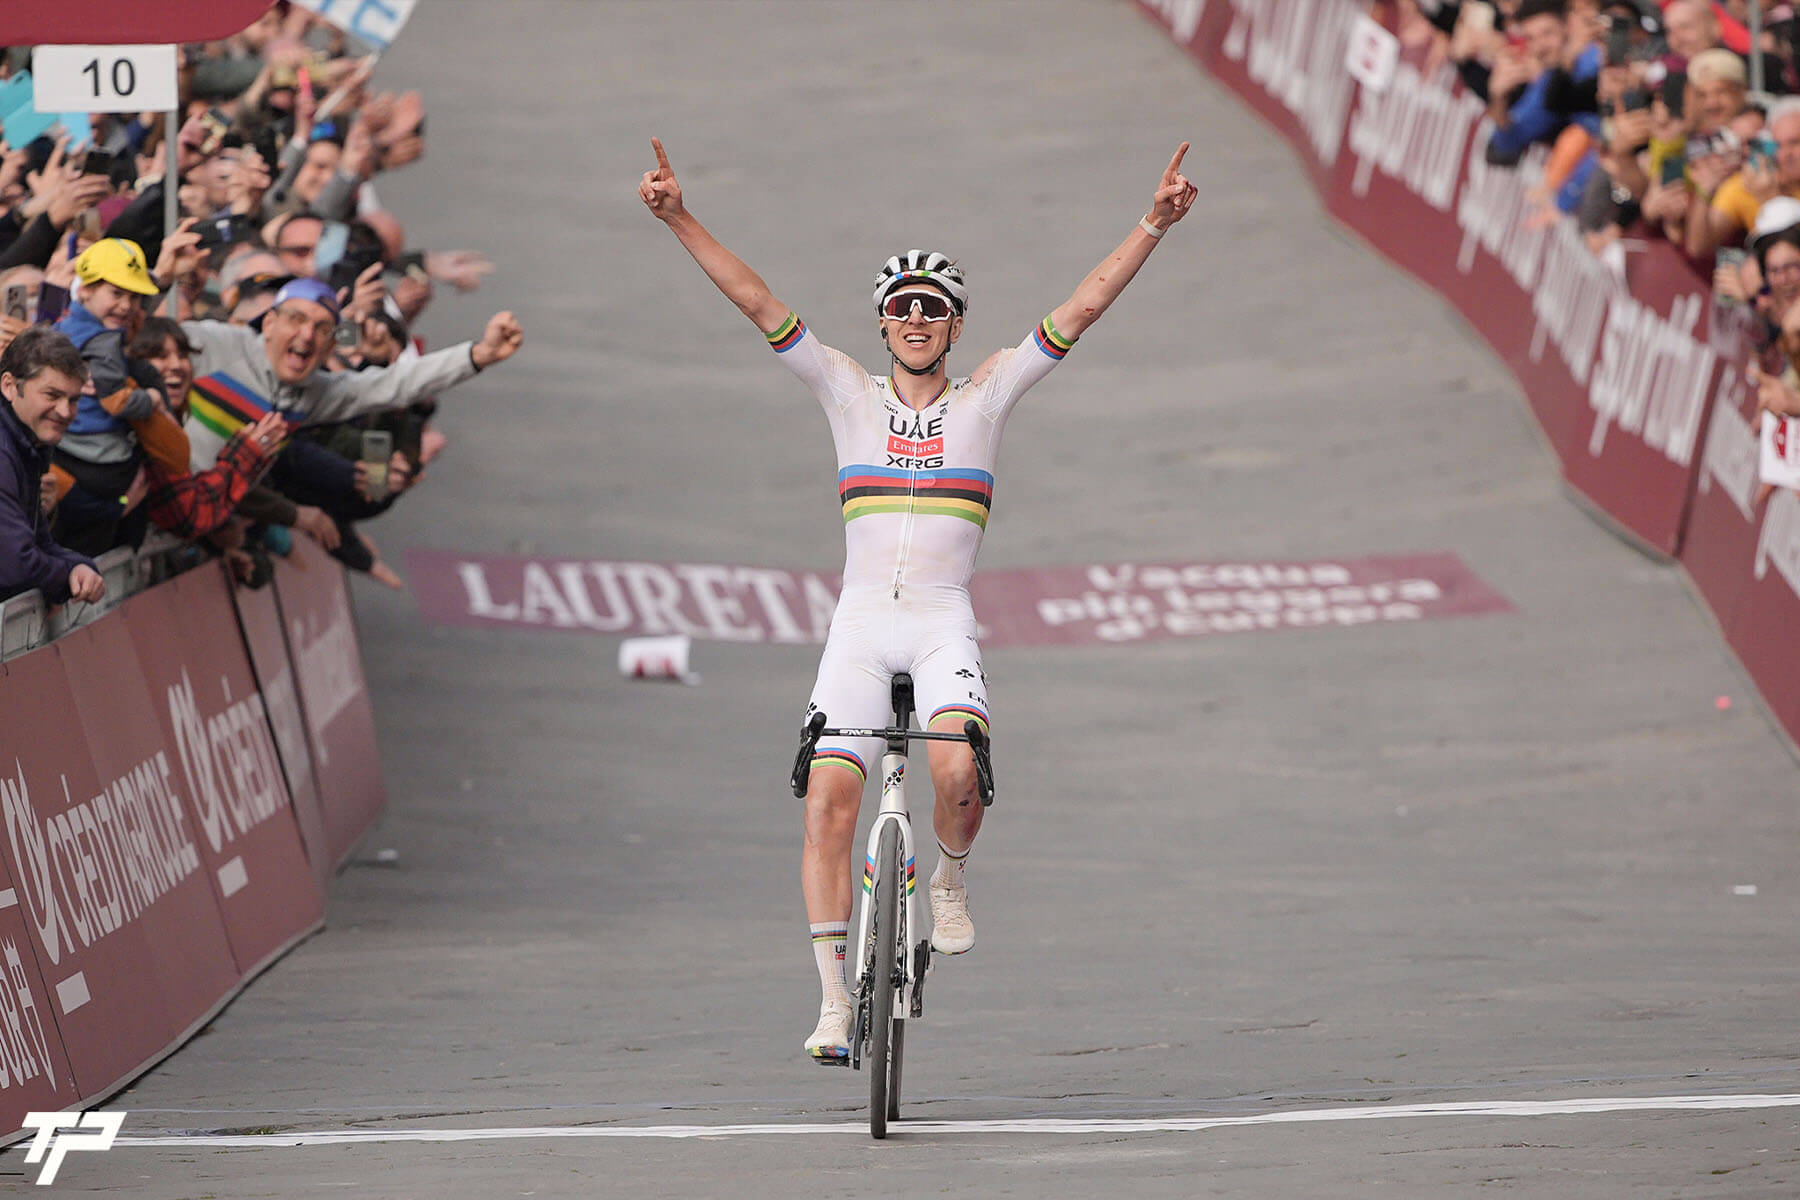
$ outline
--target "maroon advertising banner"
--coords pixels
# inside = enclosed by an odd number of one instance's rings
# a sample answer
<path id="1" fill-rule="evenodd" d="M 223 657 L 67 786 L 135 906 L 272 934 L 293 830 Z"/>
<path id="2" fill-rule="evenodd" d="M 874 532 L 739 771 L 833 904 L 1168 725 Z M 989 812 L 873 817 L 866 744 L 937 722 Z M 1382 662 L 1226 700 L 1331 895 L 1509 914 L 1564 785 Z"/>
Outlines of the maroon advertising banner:
<path id="1" fill-rule="evenodd" d="M 208 564 L 129 600 L 112 622 L 128 632 L 166 751 L 180 766 L 178 777 L 216 895 L 236 963 L 242 976 L 252 974 L 323 922 L 323 893 L 305 853 L 278 756 L 265 699 L 256 687 L 221 566 Z"/>
<path id="2" fill-rule="evenodd" d="M 1419 62 L 1403 61 L 1379 92 L 1353 80 L 1346 55 L 1364 7 L 1347 0 L 1240 1 L 1209 5 L 1141 0 L 1143 7 L 1220 80 L 1271 122 L 1296 150 L 1332 213 L 1454 304 L 1515 374 L 1570 484 L 1619 527 L 1664 556 L 1678 552 L 1709 398 L 1728 369 L 1708 339 L 1709 294 L 1704 281 L 1666 244 L 1620 243 L 1615 253 L 1598 257 L 1536 197 L 1543 182 L 1545 152 L 1533 151 L 1517 167 L 1491 167 L 1484 156 L 1491 128 L 1481 101 L 1465 92 L 1448 67 L 1427 74 Z"/>
<path id="3" fill-rule="evenodd" d="M 343 568 L 307 538 L 295 538 L 292 554 L 277 562 L 274 586 L 298 686 L 332 865 L 341 865 L 379 816 L 385 802 L 371 703 L 363 673 L 355 624 Z"/>
<path id="4" fill-rule="evenodd" d="M 135 656 L 121 626 L 100 622 L 6 664 L 5 686 L 0 689 L 0 726 L 7 730 L 13 777 L 5 789 L 6 858 L 45 978 L 78 1089 L 86 1097 L 107 1091 L 134 1075 L 201 1019 L 239 978 L 179 785 L 180 766 L 164 750 L 141 680 L 134 689 Z"/>
<path id="5" fill-rule="evenodd" d="M 4 5 L 8 45 L 109 43 L 114 44 L 194 42 L 223 39 L 246 28 L 276 1 L 272 0 L 158 0 L 151 4 L 123 4 L 116 0 L 60 0 L 53 4 L 37 4 L 18 0 Z"/>
<path id="6" fill-rule="evenodd" d="M 227 583 L 259 691 L 263 697 L 303 844 L 315 878 L 322 888 L 334 872 L 336 861 L 331 852 L 309 738 L 273 586 L 251 589 Z"/>
<path id="7" fill-rule="evenodd" d="M 1115 564 L 978 572 L 969 586 L 984 645 L 1070 645 L 1281 630 L 1334 628 L 1511 610 L 1505 599 L 1484 584 L 1452 553 L 1299 562 L 1202 562 Z M 837 601 L 838 577 L 816 572 L 725 565 L 590 561 L 409 551 L 410 585 L 424 613 L 433 623 L 628 635 L 683 635 L 710 640 L 822 644 Z"/>
<path id="8" fill-rule="evenodd" d="M 0 861 L 0 1130 L 19 1130 L 27 1113 L 34 1111 L 63 1111 L 93 1097 L 78 1092 L 52 1009 L 53 1003 L 39 967 L 16 886 L 4 861 Z M 15 790 L 22 789 L 21 777 L 10 769 L 0 770 L 0 796 L 10 808 Z"/>
<path id="9" fill-rule="evenodd" d="M 1793 736 L 1800 737 L 1800 685 L 1785 647 L 1800 624 L 1800 495 L 1781 488 L 1765 495 L 1757 480 L 1757 416 L 1749 389 L 1740 382 L 1722 396 L 1711 414 L 1682 562 L 1719 621 L 1729 644 L 1747 669 L 1780 724 Z"/>

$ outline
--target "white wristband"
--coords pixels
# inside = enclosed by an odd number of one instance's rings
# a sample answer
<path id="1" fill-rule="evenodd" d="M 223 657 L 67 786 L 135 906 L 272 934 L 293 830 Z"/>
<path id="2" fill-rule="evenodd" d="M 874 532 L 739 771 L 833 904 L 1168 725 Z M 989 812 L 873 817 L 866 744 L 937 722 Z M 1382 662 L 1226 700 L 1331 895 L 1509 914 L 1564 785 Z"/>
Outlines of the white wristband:
<path id="1" fill-rule="evenodd" d="M 1166 231 L 1151 224 L 1147 215 L 1140 219 L 1139 226 L 1143 231 L 1154 239 L 1160 239 Z"/>

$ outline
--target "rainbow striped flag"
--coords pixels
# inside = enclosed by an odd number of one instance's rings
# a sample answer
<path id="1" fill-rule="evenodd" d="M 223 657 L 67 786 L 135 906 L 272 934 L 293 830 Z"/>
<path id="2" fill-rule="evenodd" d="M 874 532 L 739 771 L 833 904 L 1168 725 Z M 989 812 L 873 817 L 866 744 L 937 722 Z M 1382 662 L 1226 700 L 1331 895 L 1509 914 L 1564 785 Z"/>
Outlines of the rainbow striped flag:
<path id="1" fill-rule="evenodd" d="M 244 426 L 254 423 L 272 410 L 269 402 L 226 372 L 215 372 L 195 381 L 188 394 L 189 411 L 193 418 L 222 439 L 228 439 Z M 289 425 L 296 423 L 290 418 Z"/>

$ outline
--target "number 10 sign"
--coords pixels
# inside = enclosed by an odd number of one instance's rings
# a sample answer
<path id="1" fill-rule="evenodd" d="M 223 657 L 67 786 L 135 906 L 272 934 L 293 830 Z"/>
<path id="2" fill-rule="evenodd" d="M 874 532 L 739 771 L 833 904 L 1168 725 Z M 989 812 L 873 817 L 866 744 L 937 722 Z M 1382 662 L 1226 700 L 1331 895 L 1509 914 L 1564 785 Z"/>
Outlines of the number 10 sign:
<path id="1" fill-rule="evenodd" d="M 37 112 L 132 112 L 169 111 L 178 107 L 175 45 L 40 45 L 34 49 L 32 63 L 34 107 Z"/>

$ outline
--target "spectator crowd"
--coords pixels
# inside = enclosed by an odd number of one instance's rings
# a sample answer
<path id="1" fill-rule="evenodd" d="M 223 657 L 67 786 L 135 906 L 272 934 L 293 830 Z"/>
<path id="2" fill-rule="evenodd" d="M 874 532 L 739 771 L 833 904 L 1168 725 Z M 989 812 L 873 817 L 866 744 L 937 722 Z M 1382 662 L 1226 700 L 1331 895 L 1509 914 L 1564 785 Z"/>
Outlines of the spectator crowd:
<path id="1" fill-rule="evenodd" d="M 1465 88 L 1485 102 L 1493 128 L 1485 153 L 1494 166 L 1517 166 L 1538 146 L 1544 176 L 1533 197 L 1539 225 L 1573 220 L 1591 251 L 1605 257 L 1628 239 L 1664 239 L 1711 285 L 1715 302 L 1739 310 L 1761 355 L 1751 374 L 1764 410 L 1800 417 L 1800 109 L 1800 16 L 1795 5 L 1762 0 L 1383 0 L 1395 34 L 1428 73 L 1452 67 Z"/>
<path id="2" fill-rule="evenodd" d="M 0 439 L 0 600 L 37 588 L 50 603 L 100 600 L 105 588 L 93 558 L 119 546 L 138 548 L 155 529 L 225 558 L 241 582 L 259 587 L 296 536 L 313 539 L 348 566 L 396 587 L 401 582 L 362 527 L 422 482 L 447 440 L 432 424 L 439 394 L 518 351 L 523 330 L 510 312 L 497 312 L 474 340 L 429 352 L 411 331 L 439 287 L 475 290 L 493 266 L 477 251 L 409 248 L 405 227 L 377 194 L 377 176 L 413 164 L 426 153 L 426 112 L 419 94 L 382 92 L 373 82 L 374 57 L 358 56 L 337 29 L 302 7 L 279 0 L 251 26 L 226 41 L 182 47 L 175 178 L 168 178 L 165 114 L 97 114 L 79 144 L 57 128 L 21 146 L 0 142 Z M 0 80 L 30 68 L 30 47 L 0 51 Z M 179 222 L 166 226 L 168 188 L 174 187 Z"/>

